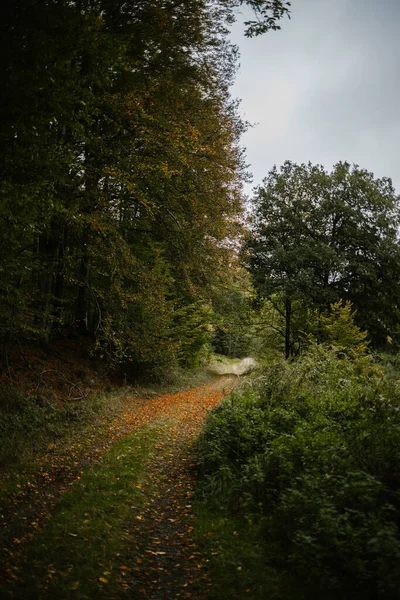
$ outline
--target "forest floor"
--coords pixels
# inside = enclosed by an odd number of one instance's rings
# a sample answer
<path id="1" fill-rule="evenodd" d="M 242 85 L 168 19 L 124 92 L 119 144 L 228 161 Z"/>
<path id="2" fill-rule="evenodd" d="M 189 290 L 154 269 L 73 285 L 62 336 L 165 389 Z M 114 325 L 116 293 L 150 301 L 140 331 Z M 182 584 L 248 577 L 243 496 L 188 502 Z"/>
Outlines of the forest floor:
<path id="1" fill-rule="evenodd" d="M 208 384 L 183 392 L 142 397 L 126 392 L 122 410 L 93 430 L 60 444 L 50 444 L 44 453 L 36 458 L 36 467 L 20 477 L 18 485 L 7 487 L 7 477 L 3 478 L 0 543 L 0 597 L 24 599 L 115 598 L 123 600 L 206 598 L 208 582 L 205 556 L 193 538 L 192 488 L 195 477 L 195 458 L 193 443 L 209 412 L 232 388 L 238 378 L 228 374 L 212 378 Z"/>

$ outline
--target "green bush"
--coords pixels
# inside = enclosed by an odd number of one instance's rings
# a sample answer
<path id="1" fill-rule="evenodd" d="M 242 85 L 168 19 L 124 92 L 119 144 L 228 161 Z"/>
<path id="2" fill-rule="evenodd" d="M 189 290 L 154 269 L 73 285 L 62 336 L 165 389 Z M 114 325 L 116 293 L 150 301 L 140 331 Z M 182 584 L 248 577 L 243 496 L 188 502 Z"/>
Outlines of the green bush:
<path id="1" fill-rule="evenodd" d="M 299 597 L 348 598 L 400 598 L 400 390 L 398 381 L 387 379 L 368 356 L 354 360 L 319 345 L 294 363 L 283 362 L 270 368 L 250 386 L 236 392 L 213 412 L 199 441 L 203 492 L 212 500 L 244 515 L 256 514 L 266 543 L 274 548 L 275 566 L 288 575 Z"/>

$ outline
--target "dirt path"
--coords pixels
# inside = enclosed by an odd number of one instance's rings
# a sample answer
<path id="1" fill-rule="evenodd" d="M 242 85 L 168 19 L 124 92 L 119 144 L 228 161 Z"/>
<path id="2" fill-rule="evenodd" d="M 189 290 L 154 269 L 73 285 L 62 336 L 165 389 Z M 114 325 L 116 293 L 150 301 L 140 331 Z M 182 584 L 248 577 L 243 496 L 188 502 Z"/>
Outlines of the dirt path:
<path id="1" fill-rule="evenodd" d="M 138 600 L 191 599 L 196 600 L 204 597 L 204 591 L 207 584 L 206 577 L 203 572 L 204 561 L 199 550 L 191 537 L 192 524 L 191 498 L 194 470 L 194 459 L 191 446 L 194 439 L 203 423 L 209 410 L 219 402 L 225 392 L 232 387 L 234 378 L 224 376 L 214 386 L 174 396 L 174 402 L 163 411 L 163 416 L 170 421 L 168 440 L 158 446 L 149 466 L 155 485 L 150 505 L 145 507 L 135 527 L 139 544 L 136 548 L 141 556 L 139 563 L 135 565 L 132 576 L 125 580 L 125 593 L 120 597 Z"/>
<path id="2" fill-rule="evenodd" d="M 191 453 L 192 442 L 203 424 L 209 410 L 214 407 L 233 386 L 235 377 L 219 377 L 208 385 L 189 391 L 160 396 L 141 402 L 136 399 L 131 408 L 107 425 L 107 431 L 103 431 L 100 445 L 98 440 L 82 454 L 79 450 L 80 442 L 62 453 L 63 460 L 57 460 L 56 450 L 42 458 L 50 466 L 40 472 L 11 498 L 9 504 L 2 509 L 2 532 L 1 539 L 3 572 L 8 579 L 23 561 L 24 549 L 29 541 L 45 523 L 61 495 L 79 479 L 84 469 L 100 459 L 102 455 L 114 442 L 141 425 L 162 420 L 166 423 L 166 433 L 149 459 L 148 471 L 152 485 L 148 502 L 131 526 L 135 541 L 131 554 L 139 557 L 134 564 L 130 563 L 130 551 L 127 547 L 125 563 L 129 565 L 121 580 L 120 599 L 152 599 L 157 600 L 187 598 L 202 599 L 205 583 L 201 556 L 191 537 L 191 512 L 190 499 L 193 480 L 193 457 Z"/>

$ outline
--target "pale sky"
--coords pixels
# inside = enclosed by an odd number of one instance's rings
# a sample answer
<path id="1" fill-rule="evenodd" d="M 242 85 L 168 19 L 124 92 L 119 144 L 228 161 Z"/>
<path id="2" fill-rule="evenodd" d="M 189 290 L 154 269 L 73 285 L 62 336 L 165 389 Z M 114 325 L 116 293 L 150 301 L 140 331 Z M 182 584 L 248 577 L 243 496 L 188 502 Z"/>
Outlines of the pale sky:
<path id="1" fill-rule="evenodd" d="M 231 95 L 242 99 L 241 113 L 246 120 L 258 124 L 243 136 L 243 143 L 247 150 L 247 161 L 254 178 L 253 183 L 245 188 L 249 194 L 275 164 L 279 167 L 287 159 L 300 163 L 309 161 L 323 165 L 328 171 L 339 160 L 346 160 L 370 171 L 377 177 L 387 176 L 392 178 L 396 191 L 400 194 L 400 0 L 292 0 L 291 20 L 283 19 L 281 31 L 268 33 L 258 38 L 248 39 L 243 36 L 243 25 L 238 23 L 233 26 L 231 40 L 239 46 L 241 56 L 239 72 Z"/>

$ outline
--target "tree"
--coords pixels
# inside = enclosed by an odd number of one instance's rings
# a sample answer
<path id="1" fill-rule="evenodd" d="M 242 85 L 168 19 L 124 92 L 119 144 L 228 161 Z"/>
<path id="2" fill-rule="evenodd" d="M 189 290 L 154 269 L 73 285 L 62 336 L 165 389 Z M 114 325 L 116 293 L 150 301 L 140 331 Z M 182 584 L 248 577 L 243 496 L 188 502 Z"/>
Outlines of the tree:
<path id="1" fill-rule="evenodd" d="M 291 352 L 291 322 L 294 303 L 299 301 L 323 311 L 339 300 L 350 301 L 356 310 L 356 322 L 363 329 L 368 329 L 374 346 L 382 346 L 389 335 L 399 343 L 400 307 L 399 302 L 400 285 L 398 275 L 400 264 L 400 250 L 398 242 L 399 202 L 389 178 L 375 179 L 371 173 L 345 162 L 336 164 L 330 174 L 320 166 L 296 165 L 287 160 L 279 172 L 275 166 L 257 190 L 253 200 L 253 209 L 247 246 L 247 265 L 254 277 L 256 287 L 260 296 L 272 299 L 279 297 L 277 308 L 285 317 L 285 353 L 288 358 Z"/>
<path id="2" fill-rule="evenodd" d="M 228 92 L 236 67 L 236 49 L 227 42 L 227 29 L 241 4 L 251 5 L 258 19 L 246 25 L 248 36 L 278 28 L 279 21 L 288 11 L 287 3 L 280 0 L 131 0 L 4 0 L 0 10 L 4 30 L 0 42 L 0 67 L 2 82 L 0 107 L 3 117 L 0 129 L 0 337 L 33 337 L 49 344 L 55 335 L 77 333 L 91 336 L 97 350 L 119 361 L 130 360 L 142 365 L 167 363 L 176 360 L 195 362 L 199 339 L 208 339 L 207 309 L 219 279 L 229 268 L 231 249 L 227 239 L 236 235 L 242 212 L 241 186 L 245 168 L 239 137 L 245 127 Z M 181 315 L 188 313 L 200 324 L 192 340 L 182 326 Z M 181 330 L 185 343 L 175 340 Z"/>
<path id="3" fill-rule="evenodd" d="M 356 314 L 352 309 L 351 304 L 348 300 L 345 304 L 341 301 L 331 305 L 330 310 L 328 314 L 318 314 L 315 324 L 315 335 L 318 340 L 333 345 L 339 352 L 343 352 L 352 357 L 359 357 L 366 353 L 369 343 L 367 339 L 368 335 L 367 331 L 363 331 L 354 323 Z"/>

